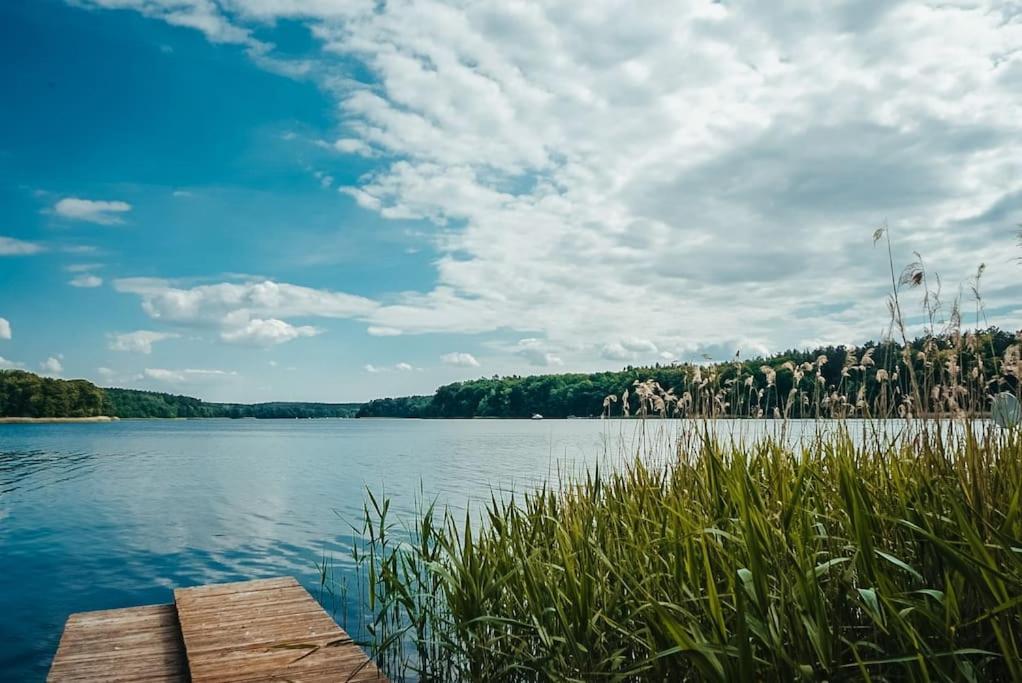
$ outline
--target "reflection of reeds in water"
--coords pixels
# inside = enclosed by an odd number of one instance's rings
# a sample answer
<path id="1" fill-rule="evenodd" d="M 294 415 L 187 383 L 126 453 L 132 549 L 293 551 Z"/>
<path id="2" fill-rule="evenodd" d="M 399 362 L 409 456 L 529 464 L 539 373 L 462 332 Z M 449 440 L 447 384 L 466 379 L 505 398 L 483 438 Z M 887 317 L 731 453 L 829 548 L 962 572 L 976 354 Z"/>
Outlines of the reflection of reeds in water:
<path id="1" fill-rule="evenodd" d="M 845 354 L 837 384 L 821 381 L 828 357 L 759 368 L 755 379 L 740 362 L 694 369 L 683 392 L 640 381 L 603 405 L 639 415 L 726 417 L 731 415 L 781 418 L 780 431 L 751 440 L 721 437 L 710 419 L 692 420 L 666 443 L 661 422 L 640 422 L 645 439 L 631 460 L 615 471 L 594 471 L 515 498 L 491 499 L 479 519 L 425 507 L 409 529 L 390 520 L 388 503 L 369 495 L 355 553 L 359 601 L 371 619 L 361 634 L 390 675 L 440 681 L 744 680 L 843 680 L 976 681 L 1022 680 L 1022 435 L 981 420 L 995 391 L 1016 391 L 1022 357 L 1017 341 L 995 358 L 982 333 L 962 331 L 957 301 L 941 324 L 939 297 L 919 258 L 898 278 L 892 263 L 891 330 L 901 341 Z M 784 426 L 793 415 L 821 418 L 875 417 L 855 436 L 845 422 L 796 442 L 784 437 Z M 919 343 L 909 344 L 901 311 L 903 287 L 923 287 L 928 333 Z M 979 271 L 973 284 L 980 321 Z"/>

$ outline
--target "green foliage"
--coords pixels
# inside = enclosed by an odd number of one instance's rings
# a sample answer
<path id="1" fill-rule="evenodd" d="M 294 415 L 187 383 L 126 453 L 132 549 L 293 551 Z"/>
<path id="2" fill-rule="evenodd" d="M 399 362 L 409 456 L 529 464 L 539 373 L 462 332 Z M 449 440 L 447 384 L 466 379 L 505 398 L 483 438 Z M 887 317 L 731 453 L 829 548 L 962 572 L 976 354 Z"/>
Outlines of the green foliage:
<path id="1" fill-rule="evenodd" d="M 103 391 L 88 381 L 82 380 L 66 380 L 44 377 L 20 370 L 0 370 L 0 417 L 30 417 L 35 418 L 58 417 L 92 417 L 106 415 Z"/>
<path id="2" fill-rule="evenodd" d="M 279 419 L 337 417 L 354 417 L 361 404 L 300 403 L 280 402 L 252 404 L 210 403 L 192 397 L 145 391 L 112 388 L 104 390 L 113 415 L 124 418 L 246 418 Z"/>
<path id="3" fill-rule="evenodd" d="M 895 342 L 869 342 L 860 347 L 828 346 L 805 351 L 789 350 L 769 357 L 699 365 L 687 363 L 628 368 L 611 372 L 482 378 L 440 386 L 432 397 L 417 396 L 374 400 L 361 408 L 358 417 L 527 418 L 536 413 L 552 418 L 639 414 L 642 408 L 640 397 L 633 391 L 636 384 L 651 380 L 676 400 L 666 414 L 684 416 L 809 418 L 814 417 L 893 416 L 904 413 L 939 414 L 986 411 L 988 391 L 1017 388 L 1017 378 L 1011 372 L 997 378 L 997 385 L 988 384 L 998 374 L 1004 354 L 1019 342 L 1013 334 L 992 328 L 981 332 L 923 337 L 906 346 Z M 934 387 L 951 387 L 951 393 L 934 395 Z M 605 398 L 612 395 L 621 399 L 605 405 Z"/>
<path id="4" fill-rule="evenodd" d="M 421 418 L 428 417 L 434 417 L 432 406 L 433 396 L 407 396 L 405 397 L 375 399 L 361 406 L 357 412 L 357 417 Z"/>
<path id="5" fill-rule="evenodd" d="M 745 443 L 718 440 L 697 424 L 662 458 L 644 454 L 616 473 L 592 472 L 582 480 L 524 495 L 520 500 L 490 500 L 481 524 L 450 512 L 421 514 L 407 543 L 396 540 L 385 502 L 372 498 L 356 560 L 369 583 L 370 637 L 379 660 L 396 680 L 415 671 L 423 680 L 580 681 L 606 680 L 825 681 L 860 680 L 951 681 L 1022 680 L 1022 516 L 1018 484 L 1022 479 L 1022 437 L 974 424 L 918 423 L 897 438 L 866 433 L 853 440 L 845 425 L 794 448 L 780 437 Z"/>
<path id="6" fill-rule="evenodd" d="M 85 380 L 65 380 L 42 377 L 21 370 L 2 370 L 0 374 L 0 417 L 91 417 L 103 415 L 127 418 L 197 418 L 210 417 L 247 418 L 292 418 L 354 417 L 361 405 L 356 403 L 292 403 L 284 402 L 249 404 L 210 403 L 191 397 L 155 392 L 121 389 L 102 389 Z"/>

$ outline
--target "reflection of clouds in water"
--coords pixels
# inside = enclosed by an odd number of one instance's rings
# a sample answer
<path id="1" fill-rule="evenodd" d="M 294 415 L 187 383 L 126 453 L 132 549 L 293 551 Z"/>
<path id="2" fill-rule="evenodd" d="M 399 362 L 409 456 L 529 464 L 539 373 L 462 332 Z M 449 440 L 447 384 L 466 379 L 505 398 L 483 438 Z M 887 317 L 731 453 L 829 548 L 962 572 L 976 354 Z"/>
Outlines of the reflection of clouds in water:
<path id="1" fill-rule="evenodd" d="M 169 601 L 172 587 L 292 574 L 318 595 L 318 564 L 327 561 L 336 576 L 354 586 L 351 525 L 360 527 L 367 486 L 379 497 L 390 496 L 397 540 L 420 502 L 447 505 L 459 516 L 468 504 L 476 517 L 493 495 L 505 499 L 546 482 L 571 481 L 596 463 L 605 471 L 651 446 L 657 458 L 673 457 L 673 440 L 684 427 L 677 421 L 592 420 L 502 421 L 337 420 L 263 421 L 125 421 L 108 425 L 62 425 L 0 428 L 0 577 L 20 590 L 0 589 L 0 671 L 9 661 L 31 659 L 44 671 L 66 617 L 70 612 Z M 727 439 L 752 439 L 777 430 L 772 422 L 715 423 L 712 427 Z M 792 423 L 788 437 L 810 435 L 822 425 Z M 347 618 L 357 619 L 355 603 L 334 606 Z"/>

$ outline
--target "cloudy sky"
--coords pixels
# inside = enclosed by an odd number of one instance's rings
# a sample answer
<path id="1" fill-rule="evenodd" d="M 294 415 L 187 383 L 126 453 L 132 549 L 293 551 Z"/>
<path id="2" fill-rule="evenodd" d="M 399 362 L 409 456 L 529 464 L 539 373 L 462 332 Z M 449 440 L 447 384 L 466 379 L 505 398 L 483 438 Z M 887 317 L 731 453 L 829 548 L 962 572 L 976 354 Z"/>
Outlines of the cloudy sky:
<path id="1" fill-rule="evenodd" d="M 885 330 L 886 253 L 872 245 L 872 231 L 886 220 L 899 266 L 920 252 L 950 301 L 982 262 L 989 321 L 1011 328 L 1022 326 L 1022 290 L 1015 233 L 1022 220 L 1022 8 L 1016 0 L 916 2 L 438 2 L 430 0 L 37 0 L 0 5 L 0 366 L 228 400 L 345 400 L 430 391 L 440 383 L 483 375 L 615 368 L 629 364 L 748 355 L 825 342 L 862 342 Z"/>

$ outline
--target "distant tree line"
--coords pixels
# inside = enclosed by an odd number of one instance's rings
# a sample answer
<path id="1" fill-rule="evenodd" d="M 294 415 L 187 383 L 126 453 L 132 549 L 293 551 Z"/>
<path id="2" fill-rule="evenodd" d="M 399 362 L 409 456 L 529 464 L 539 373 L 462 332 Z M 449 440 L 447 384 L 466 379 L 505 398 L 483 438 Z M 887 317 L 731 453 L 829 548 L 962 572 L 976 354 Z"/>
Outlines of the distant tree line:
<path id="1" fill-rule="evenodd" d="M 443 385 L 432 395 L 374 399 L 367 403 L 209 403 L 193 397 L 127 389 L 101 389 L 87 381 L 46 378 L 18 370 L 0 371 L 0 416 L 39 417 L 83 417 L 106 415 L 128 418 L 311 418 L 316 417 L 527 418 L 537 413 L 550 418 L 643 415 L 745 417 L 867 417 L 986 412 L 991 395 L 1005 390 L 1018 394 L 1022 367 L 1020 336 L 991 327 L 984 331 L 927 336 L 904 345 L 891 341 L 853 346 L 829 346 L 808 350 L 789 350 L 768 357 L 702 364 L 682 363 L 625 368 L 621 371 L 485 378 Z"/>
<path id="2" fill-rule="evenodd" d="M 1022 367 L 1018 335 L 992 328 L 979 332 L 930 336 L 915 340 L 907 346 L 891 341 L 869 342 L 861 346 L 825 346 L 810 350 L 789 350 L 770 356 L 705 364 L 681 363 L 636 367 L 611 372 L 494 377 L 453 383 L 439 387 L 432 397 L 415 396 L 379 399 L 364 404 L 357 414 L 361 417 L 463 418 L 527 418 L 537 413 L 549 418 L 619 416 L 655 413 L 673 416 L 810 417 L 890 416 L 986 411 L 991 394 L 1005 390 L 1017 392 Z"/>
<path id="3" fill-rule="evenodd" d="M 0 417 L 92 417 L 106 415 L 106 397 L 102 389 L 85 380 L 65 380 L 43 377 L 20 370 L 0 370 Z"/>
<path id="4" fill-rule="evenodd" d="M 361 405 L 357 403 L 334 403 L 278 402 L 247 404 L 206 402 L 194 397 L 147 391 L 111 388 L 104 390 L 111 415 L 124 418 L 229 418 L 290 419 L 299 418 L 354 417 Z"/>
<path id="5" fill-rule="evenodd" d="M 420 418 L 437 417 L 433 410 L 434 397 L 429 395 L 416 395 L 403 397 L 374 399 L 362 405 L 357 412 L 356 417 Z"/>
<path id="6" fill-rule="evenodd" d="M 20 370 L 1 370 L 0 375 L 0 417 L 90 417 L 104 415 L 125 418 L 250 418 L 279 419 L 337 417 L 354 417 L 362 405 L 358 403 L 328 403 L 280 402 L 249 404 L 217 403 L 207 402 L 193 397 L 156 392 L 112 388 L 103 389 L 86 380 L 66 380 L 44 377 Z"/>

